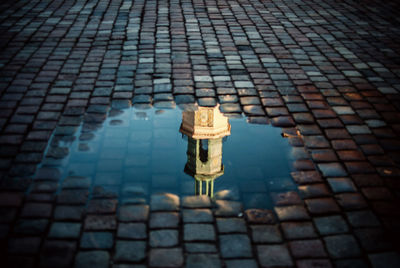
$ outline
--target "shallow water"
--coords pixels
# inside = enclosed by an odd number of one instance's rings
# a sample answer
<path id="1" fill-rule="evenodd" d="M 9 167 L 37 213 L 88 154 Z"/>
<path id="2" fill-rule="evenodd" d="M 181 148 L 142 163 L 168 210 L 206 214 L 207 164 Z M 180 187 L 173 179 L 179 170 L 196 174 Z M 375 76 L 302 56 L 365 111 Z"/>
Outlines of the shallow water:
<path id="1" fill-rule="evenodd" d="M 120 199 L 120 203 L 146 203 L 152 193 L 167 192 L 182 196 L 186 195 L 203 194 L 219 199 L 241 200 L 245 208 L 272 208 L 271 194 L 280 192 L 295 191 L 296 188 L 290 176 L 292 170 L 291 147 L 286 139 L 282 137 L 280 129 L 266 124 L 249 124 L 245 118 L 227 118 L 216 108 L 202 108 L 205 112 L 205 118 L 199 117 L 199 122 L 188 122 L 195 124 L 203 124 L 203 130 L 212 131 L 211 125 L 216 124 L 217 116 L 227 130 L 216 138 L 202 139 L 182 131 L 183 110 L 179 109 L 138 109 L 110 110 L 107 117 L 95 124 L 84 122 L 73 132 L 61 135 L 61 131 L 56 131 L 49 143 L 45 157 L 40 167 L 57 167 L 61 172 L 61 180 L 73 176 L 87 177 L 92 187 L 100 186 Z"/>

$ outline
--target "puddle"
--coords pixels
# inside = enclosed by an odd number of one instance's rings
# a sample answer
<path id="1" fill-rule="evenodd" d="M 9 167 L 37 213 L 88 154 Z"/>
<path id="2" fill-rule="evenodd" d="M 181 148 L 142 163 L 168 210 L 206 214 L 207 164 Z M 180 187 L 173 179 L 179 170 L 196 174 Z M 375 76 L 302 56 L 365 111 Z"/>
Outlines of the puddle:
<path id="1" fill-rule="evenodd" d="M 40 168 L 57 168 L 61 173 L 62 180 L 77 176 L 85 177 L 91 189 L 103 189 L 119 198 L 121 203 L 143 203 L 148 201 L 151 194 L 162 192 L 174 193 L 180 196 L 189 195 L 207 195 L 217 199 L 240 200 L 246 208 L 272 208 L 271 195 L 281 192 L 295 191 L 296 187 L 290 176 L 292 170 L 291 147 L 286 139 L 282 137 L 280 129 L 266 124 L 250 124 L 243 118 L 228 118 L 221 113 L 218 107 L 198 107 L 197 110 L 165 109 L 139 109 L 109 110 L 107 118 L 104 113 L 87 113 L 83 123 L 78 127 L 60 127 L 51 138 Z"/>

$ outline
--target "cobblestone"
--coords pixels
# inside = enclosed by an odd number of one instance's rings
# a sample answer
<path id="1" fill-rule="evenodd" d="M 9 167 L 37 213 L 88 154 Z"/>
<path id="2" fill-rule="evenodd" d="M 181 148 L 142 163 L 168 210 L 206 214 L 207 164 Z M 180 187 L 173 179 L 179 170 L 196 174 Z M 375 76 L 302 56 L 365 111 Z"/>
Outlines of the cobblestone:
<path id="1" fill-rule="evenodd" d="M 255 267 L 293 266 L 302 267 L 399 267 L 399 179 L 400 90 L 398 0 L 337 3 L 331 0 L 315 1 L 206 0 L 164 1 L 153 0 L 43 1 L 16 0 L 0 2 L 0 232 L 4 261 L 10 267 L 131 267 L 160 266 Z M 266 174 L 248 175 L 250 168 L 240 168 L 231 174 L 227 167 L 224 176 L 240 176 L 244 182 L 215 193 L 214 197 L 185 195 L 192 194 L 192 185 L 186 182 L 177 185 L 181 178 L 174 173 L 162 174 L 176 163 L 150 167 L 158 173 L 148 181 L 148 173 L 135 173 L 135 167 L 148 163 L 151 157 L 144 155 L 123 159 L 120 153 L 124 149 L 126 139 L 133 139 L 138 151 L 146 147 L 157 147 L 160 154 L 175 146 L 161 142 L 150 143 L 149 137 L 164 134 L 149 132 L 149 108 L 156 107 L 156 116 L 177 105 L 181 108 L 195 107 L 194 103 L 212 107 L 219 103 L 221 111 L 232 117 L 247 116 L 247 122 L 269 124 L 278 127 L 293 149 L 292 177 L 271 178 L 267 183 L 260 183 Z M 129 124 L 139 118 L 144 120 L 134 126 L 143 127 L 143 137 L 118 136 L 116 149 L 109 146 L 114 133 L 105 133 L 105 148 L 99 148 L 97 134 L 105 124 L 118 128 L 124 133 Z M 78 151 L 93 155 L 100 159 L 96 166 L 86 159 L 68 163 Z M 135 119 L 124 117 L 124 110 L 135 107 Z M 171 193 L 152 190 L 157 186 L 170 186 Z M 131 166 L 123 172 L 116 172 L 123 161 Z"/>
<path id="2" fill-rule="evenodd" d="M 183 262 L 183 258 L 182 249 L 178 248 L 172 248 L 170 249 L 154 249 L 150 250 L 149 259 L 150 257 L 149 263 L 151 267 L 178 267 L 182 266 Z"/>
<path id="3" fill-rule="evenodd" d="M 221 254 L 223 258 L 241 258 L 252 257 L 252 251 L 250 241 L 247 235 L 235 234 L 233 235 L 223 235 L 219 236 Z"/>

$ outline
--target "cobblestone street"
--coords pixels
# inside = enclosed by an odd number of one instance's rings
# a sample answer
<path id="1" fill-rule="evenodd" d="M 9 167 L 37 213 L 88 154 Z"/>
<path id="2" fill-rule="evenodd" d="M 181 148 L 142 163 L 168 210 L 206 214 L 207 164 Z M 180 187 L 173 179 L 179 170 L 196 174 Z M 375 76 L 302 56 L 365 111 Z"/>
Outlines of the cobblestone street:
<path id="1" fill-rule="evenodd" d="M 0 8 L 0 267 L 97 267 L 206 267 L 250 268 L 257 267 L 347 267 L 400 268 L 400 2 L 371 0 L 102 0 L 2 0 Z M 245 117 L 249 123 L 265 124 L 281 131 L 292 151 L 293 170 L 287 170 L 291 180 L 279 181 L 280 189 L 249 180 L 237 186 L 243 196 L 249 192 L 264 201 L 259 192 L 272 188 L 270 208 L 251 207 L 252 202 L 219 193 L 213 196 L 214 184 L 207 184 L 207 195 L 196 195 L 184 190 L 165 193 L 152 192 L 143 181 L 124 184 L 116 178 L 64 173 L 57 165 L 74 152 L 69 145 L 78 137 L 80 141 L 90 140 L 106 121 L 116 125 L 125 123 L 117 117 L 128 109 L 160 111 L 177 108 L 183 110 L 195 106 L 217 108 L 228 118 Z M 118 152 L 108 152 L 110 161 L 98 165 L 113 170 L 118 160 L 135 164 L 146 162 L 146 157 L 119 159 Z M 230 134 L 230 124 L 225 119 L 225 134 L 218 137 L 222 158 L 222 139 Z M 166 176 L 153 179 L 153 185 L 175 179 Z M 204 151 L 191 136 L 188 140 L 188 159 L 190 142 Z M 188 135 L 180 127 L 175 135 Z M 99 188 L 98 181 L 107 184 L 110 188 Z M 90 150 L 81 143 L 78 150 Z M 103 139 L 110 138 L 104 130 Z M 187 186 L 176 184 L 180 190 Z"/>

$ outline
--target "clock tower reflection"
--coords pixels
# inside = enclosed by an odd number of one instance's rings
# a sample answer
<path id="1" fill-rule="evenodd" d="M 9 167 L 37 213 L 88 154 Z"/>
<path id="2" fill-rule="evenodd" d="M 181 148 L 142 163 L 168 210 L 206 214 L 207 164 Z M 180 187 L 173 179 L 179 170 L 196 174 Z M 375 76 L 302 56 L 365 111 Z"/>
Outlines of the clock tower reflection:
<path id="1" fill-rule="evenodd" d="M 184 111 L 182 114 L 182 123 L 180 128 L 180 132 L 188 137 L 187 160 L 184 171 L 195 179 L 195 195 L 204 195 L 213 196 L 214 186 L 214 180 L 224 174 L 224 167 L 222 163 L 222 158 L 223 138 L 230 135 L 230 131 L 231 127 L 227 118 L 220 111 L 218 106 L 214 107 L 199 107 L 194 111 Z"/>

